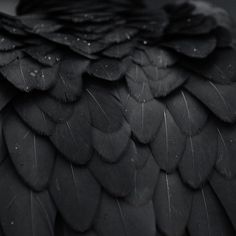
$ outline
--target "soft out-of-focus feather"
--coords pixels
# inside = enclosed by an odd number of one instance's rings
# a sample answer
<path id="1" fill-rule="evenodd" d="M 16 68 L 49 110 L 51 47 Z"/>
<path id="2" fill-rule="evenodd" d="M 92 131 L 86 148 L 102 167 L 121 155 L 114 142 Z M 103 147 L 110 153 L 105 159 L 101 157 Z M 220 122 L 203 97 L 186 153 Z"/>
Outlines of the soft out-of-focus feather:
<path id="1" fill-rule="evenodd" d="M 50 135 L 53 131 L 55 127 L 55 125 L 53 121 L 38 107 L 34 100 L 34 95 L 30 98 L 26 96 L 25 97 L 21 97 L 14 100 L 14 105 L 15 109 L 20 117 L 24 120 L 24 122 L 28 125 L 35 131 L 40 134 L 46 135 Z"/>
<path id="2" fill-rule="evenodd" d="M 200 133 L 195 136 L 189 136 L 187 139 L 186 147 L 182 158 L 180 162 L 180 172 L 184 182 L 188 184 L 193 188 L 197 188 L 203 184 L 204 184 L 207 179 L 211 173 L 216 161 L 217 151 L 217 131 L 212 122 L 208 122 L 208 123 Z"/>
<path id="3" fill-rule="evenodd" d="M 5 34 L 1 31 L 0 38 L 1 42 L 0 47 L 0 51 L 8 51 L 16 49 L 18 47 L 22 46 L 22 44 L 9 35 Z"/>
<path id="4" fill-rule="evenodd" d="M 235 235 L 235 232 L 232 227 L 220 203 L 208 185 L 194 194 L 193 202 L 191 212 L 190 219 L 188 225 L 189 232 L 191 236 L 213 235 L 220 236 L 224 235 L 231 236 Z"/>
<path id="5" fill-rule="evenodd" d="M 112 46 L 105 50 L 103 53 L 105 56 L 113 58 L 117 58 L 119 59 L 124 57 L 130 54 L 131 51 L 133 47 L 133 44 L 129 42 L 124 42 L 126 43 L 112 45 Z"/>
<path id="6" fill-rule="evenodd" d="M 221 85 L 207 80 L 203 80 L 200 78 L 196 77 L 192 77 L 185 86 L 187 90 L 200 100 L 203 103 L 217 116 L 224 121 L 229 122 L 234 122 L 236 119 L 236 102 L 235 95 L 236 87 L 236 83 L 234 83 L 230 85 Z"/>
<path id="7" fill-rule="evenodd" d="M 143 206 L 138 207 L 130 205 L 126 203 L 119 199 L 109 197 L 109 196 L 104 194 L 102 198 L 99 213 L 95 225 L 95 227 L 99 234 L 106 236 L 115 235 L 113 236 L 130 235 L 136 235 L 155 236 L 156 234 L 155 219 L 152 202 L 150 202 Z"/>
<path id="8" fill-rule="evenodd" d="M 134 188 L 131 193 L 132 194 L 129 194 L 126 200 L 131 204 L 137 206 L 144 205 L 148 203 L 152 199 L 154 191 L 155 188 L 158 180 L 160 169 L 156 163 L 152 155 L 150 155 L 149 158 L 144 167 L 141 167 L 140 169 L 136 167 L 135 174 L 134 179 L 135 177 L 134 184 Z"/>
<path id="9" fill-rule="evenodd" d="M 121 159 L 116 163 L 110 163 L 103 161 L 99 155 L 95 152 L 89 166 L 90 170 L 102 186 L 111 194 L 118 197 L 123 197 L 128 195 L 132 190 L 134 186 L 134 178 L 135 170 L 133 160 L 135 153 L 134 146 L 130 144 L 130 146 L 123 154 Z"/>
<path id="10" fill-rule="evenodd" d="M 83 80 L 82 76 L 86 69 L 89 63 L 88 60 L 83 59 L 78 56 L 72 55 L 68 56 L 64 56 L 60 64 L 57 74 L 58 78 L 55 86 L 50 90 L 50 94 L 58 99 L 59 99 L 66 102 L 69 101 L 74 101 L 80 96 L 82 92 Z"/>
<path id="11" fill-rule="evenodd" d="M 233 178 L 236 174 L 236 160 L 235 156 L 236 150 L 236 131 L 235 126 L 230 126 L 219 124 L 217 129 L 218 133 L 218 153 L 217 157 L 216 166 L 217 170 L 226 177 L 231 178 Z"/>
<path id="12" fill-rule="evenodd" d="M 87 168 L 80 167 L 76 166 L 69 162 L 67 162 L 60 157 L 58 157 L 56 163 L 51 183 L 50 184 L 50 191 L 57 207 L 65 221 L 75 230 L 83 232 L 89 229 L 92 223 L 99 203 L 100 197 L 100 186 L 96 181 Z"/>
<path id="13" fill-rule="evenodd" d="M 173 171 L 177 166 L 181 158 L 185 147 L 186 139 L 185 135 L 182 133 L 169 111 L 166 109 L 164 112 L 164 118 L 156 136 L 154 140 L 151 144 L 151 149 L 154 156 L 157 162 L 161 169 L 163 169 L 169 172 Z"/>
<path id="14" fill-rule="evenodd" d="M 201 36 L 197 38 L 196 37 L 192 38 L 176 39 L 169 41 L 165 42 L 164 45 L 165 46 L 169 48 L 173 49 L 179 53 L 180 53 L 189 57 L 198 58 L 205 58 L 213 52 L 216 46 L 217 40 L 213 37 L 205 36 Z"/>
<path id="15" fill-rule="evenodd" d="M 190 189 L 183 184 L 178 174 L 179 173 L 168 174 L 164 172 L 161 172 L 154 196 L 154 205 L 156 216 L 156 221 L 159 228 L 165 235 L 172 236 L 174 235 L 179 236 L 183 236 L 189 217 L 192 204 L 192 193 Z"/>
<path id="16" fill-rule="evenodd" d="M 215 172 L 214 173 L 210 179 L 210 183 L 214 191 L 221 203 L 221 204 L 224 208 L 229 218 L 233 225 L 235 230 L 236 230 L 236 200 L 235 202 L 236 194 L 236 183 L 235 178 L 230 180 L 228 180 L 221 176 L 219 173 Z"/>
<path id="17" fill-rule="evenodd" d="M 74 163 L 79 164 L 84 164 L 90 160 L 92 153 L 92 138 L 90 122 L 90 116 L 88 108 L 88 103 L 83 97 L 75 106 L 74 111 L 70 118 L 63 123 L 57 124 L 55 129 L 53 133 L 50 137 L 51 140 L 55 146 L 66 158 Z"/>
<path id="18" fill-rule="evenodd" d="M 228 84 L 234 81 L 236 81 L 236 53 L 235 49 L 229 48 L 225 48 L 223 49 L 219 49 L 214 52 L 208 57 L 205 59 L 196 61 L 186 60 L 183 61 L 183 66 L 187 66 L 187 68 L 188 68 L 213 82 L 215 82 L 221 84 Z"/>
<path id="19" fill-rule="evenodd" d="M 18 173 L 29 186 L 34 189 L 40 191 L 46 187 L 50 178 L 54 162 L 54 157 L 55 153 L 54 149 L 52 145 L 46 137 L 40 136 L 32 132 L 14 113 L 7 117 L 4 123 L 4 135 L 10 157 Z"/>
<path id="20" fill-rule="evenodd" d="M 180 91 L 167 98 L 167 106 L 174 119 L 183 132 L 188 135 L 193 135 L 199 132 L 203 127 L 206 124 L 208 116 L 207 112 L 202 105 L 203 104 L 200 104 L 198 100 L 185 91 Z"/>
<path id="21" fill-rule="evenodd" d="M 55 210 L 54 205 L 47 191 L 39 193 L 34 192 L 25 186 L 14 172 L 14 170 L 10 163 L 7 161 L 0 167 L 0 174 L 1 178 L 0 183 L 0 188 L 1 192 L 0 199 L 0 218 L 4 233 L 5 236 L 31 235 L 40 236 L 44 235 L 47 236 L 53 236 L 55 218 L 56 214 Z"/>
<path id="22" fill-rule="evenodd" d="M 17 57 L 21 57 L 21 53 L 18 51 L 5 51 L 7 52 L 0 51 L 0 66 L 4 66 L 8 64 L 17 59 Z"/>

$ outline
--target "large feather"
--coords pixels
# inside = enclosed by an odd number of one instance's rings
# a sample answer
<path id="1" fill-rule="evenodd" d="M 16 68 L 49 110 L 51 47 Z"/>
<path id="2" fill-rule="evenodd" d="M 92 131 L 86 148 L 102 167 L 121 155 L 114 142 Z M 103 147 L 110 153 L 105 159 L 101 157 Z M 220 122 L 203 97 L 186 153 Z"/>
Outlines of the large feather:
<path id="1" fill-rule="evenodd" d="M 115 199 L 108 196 L 104 194 L 102 198 L 101 204 L 98 216 L 95 225 L 96 230 L 97 230 L 99 235 L 108 236 L 112 235 L 115 236 L 127 235 L 132 236 L 140 235 L 151 236 L 155 236 L 156 234 L 155 219 L 154 215 L 153 206 L 151 202 L 143 206 L 139 207 L 132 206 L 126 203 L 119 199 Z"/>
<path id="2" fill-rule="evenodd" d="M 125 152 L 120 160 L 116 163 L 110 163 L 104 162 L 101 158 L 98 153 L 95 152 L 91 161 L 89 167 L 91 171 L 103 187 L 110 193 L 118 197 L 123 197 L 128 195 L 132 190 L 134 186 L 134 174 L 135 172 L 133 160 L 135 153 L 134 146 L 130 144 L 130 146 Z"/>
<path id="3" fill-rule="evenodd" d="M 233 225 L 235 230 L 236 230 L 236 200 L 235 202 L 236 194 L 236 182 L 235 178 L 231 180 L 228 180 L 221 176 L 219 173 L 216 172 L 215 171 L 210 180 L 210 183 L 213 189 L 224 208 L 231 221 Z"/>
<path id="4" fill-rule="evenodd" d="M 207 186 L 195 193 L 193 200 L 193 202 L 190 219 L 188 225 L 189 232 L 192 236 L 196 236 L 211 235 L 220 236 L 224 235 L 231 236 L 235 235 L 235 231 L 233 229 L 218 200 L 210 188 Z"/>
<path id="5" fill-rule="evenodd" d="M 0 167 L 0 192 L 1 190 L 0 199 L 0 219 L 5 235 L 6 236 L 16 236 L 20 235 L 35 236 L 53 236 L 55 218 L 56 214 L 54 206 L 52 200 L 47 192 L 36 193 L 29 189 L 23 184 L 21 182 L 18 177 L 14 172 L 13 168 L 8 161 Z"/>
<path id="6" fill-rule="evenodd" d="M 186 140 L 186 138 L 181 131 L 177 125 L 169 111 L 166 109 L 164 112 L 164 118 L 161 125 L 159 130 L 154 140 L 151 144 L 151 149 L 154 156 L 160 168 L 170 172 L 174 170 L 178 164 L 180 159 L 181 159 L 185 146 Z"/>
<path id="7" fill-rule="evenodd" d="M 188 221 L 192 203 L 192 191 L 185 186 L 179 176 L 178 173 L 168 174 L 164 172 L 161 172 L 154 196 L 154 204 L 156 216 L 156 221 L 159 228 L 165 235 L 170 236 L 181 236 L 183 235 Z"/>
<path id="8" fill-rule="evenodd" d="M 135 174 L 134 179 L 135 177 L 134 184 L 134 188 L 130 195 L 129 194 L 126 200 L 131 204 L 138 206 L 147 204 L 152 198 L 153 196 L 154 190 L 158 180 L 160 169 L 157 165 L 152 155 L 150 155 L 149 158 L 144 167 L 138 168 L 136 166 Z"/>
<path id="9" fill-rule="evenodd" d="M 90 121 L 90 117 L 88 109 L 88 104 L 85 99 L 81 99 L 75 106 L 74 112 L 70 118 L 64 123 L 57 124 L 57 125 L 51 137 L 50 136 L 51 140 L 56 147 L 66 158 L 74 163 L 79 164 L 84 164 L 91 158 L 92 152 L 92 142 Z"/>
<path id="10" fill-rule="evenodd" d="M 236 101 L 235 97 L 236 85 L 235 83 L 230 85 L 224 85 L 216 84 L 210 81 L 199 78 L 194 76 L 188 82 L 185 86 L 189 92 L 193 94 L 195 96 L 203 103 L 214 113 L 221 119 L 224 121 L 229 122 L 234 122 L 236 119 Z"/>
<path id="11" fill-rule="evenodd" d="M 18 173 L 30 187 L 36 190 L 41 190 L 46 187 L 50 177 L 54 162 L 54 157 L 55 153 L 52 145 L 47 138 L 42 137 L 38 135 L 33 132 L 18 118 L 16 114 L 12 113 L 11 115 L 7 117 L 4 123 L 4 133 L 5 139 L 9 153 L 11 159 Z"/>
<path id="12" fill-rule="evenodd" d="M 233 178 L 236 174 L 236 160 L 235 156 L 236 150 L 236 131 L 235 126 L 229 126 L 219 123 L 217 127 L 218 127 L 217 132 L 218 130 L 218 152 L 216 166 L 217 169 L 220 173 L 229 178 Z"/>
<path id="13" fill-rule="evenodd" d="M 75 166 L 72 163 L 64 161 L 61 157 L 58 157 L 56 163 L 52 179 L 50 186 L 50 191 L 57 207 L 65 221 L 75 230 L 84 232 L 90 228 L 98 206 L 100 198 L 100 186 L 96 181 L 87 168 L 83 168 Z"/>
<path id="14" fill-rule="evenodd" d="M 28 92 L 32 90 L 33 89 L 37 89 L 45 91 L 46 90 L 53 86 L 55 82 L 57 77 L 56 76 L 57 66 L 51 67 L 53 68 L 44 67 L 36 62 L 37 61 L 30 60 L 30 59 L 26 57 L 24 58 L 19 58 L 14 61 L 6 66 L 2 67 L 0 71 L 5 78 L 16 87 L 21 90 Z"/>
<path id="15" fill-rule="evenodd" d="M 207 112 L 199 101 L 190 95 L 188 92 L 184 91 L 180 91 L 180 92 L 174 94 L 167 99 L 167 106 L 174 119 L 183 132 L 188 135 L 193 135 L 199 132 L 203 127 L 206 124 L 208 116 Z"/>
<path id="16" fill-rule="evenodd" d="M 217 149 L 217 133 L 216 129 L 212 123 L 209 121 L 205 128 L 200 133 L 195 136 L 188 136 L 187 142 L 185 150 L 179 166 L 181 175 L 184 181 L 194 188 L 197 188 L 203 184 L 209 176 L 214 166 L 216 161 Z"/>

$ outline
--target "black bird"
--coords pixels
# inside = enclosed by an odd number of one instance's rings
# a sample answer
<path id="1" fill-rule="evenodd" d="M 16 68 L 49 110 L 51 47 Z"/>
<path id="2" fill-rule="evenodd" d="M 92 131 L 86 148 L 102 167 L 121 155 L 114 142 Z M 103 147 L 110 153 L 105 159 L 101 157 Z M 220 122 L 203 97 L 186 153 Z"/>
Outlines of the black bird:
<path id="1" fill-rule="evenodd" d="M 0 160 L 0 236 L 7 236 L 236 236 L 236 53 L 232 42 L 230 17 L 223 10 L 198 1 L 183 1 L 173 4 L 168 4 L 156 11 L 147 10 L 142 2 L 110 0 L 30 0 L 22 0 L 18 7 L 18 16 L 11 16 L 1 13 L 0 22 Z"/>

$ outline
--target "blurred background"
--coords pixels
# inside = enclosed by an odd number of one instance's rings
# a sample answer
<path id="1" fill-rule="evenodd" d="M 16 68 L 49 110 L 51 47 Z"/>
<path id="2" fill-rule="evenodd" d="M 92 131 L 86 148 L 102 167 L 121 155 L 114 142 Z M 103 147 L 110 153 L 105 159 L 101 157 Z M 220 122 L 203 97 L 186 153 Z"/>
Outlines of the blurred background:
<path id="1" fill-rule="evenodd" d="M 230 12 L 230 13 L 235 19 L 236 21 L 236 0 L 206 0 L 224 8 Z M 16 5 L 17 5 L 18 0 L 0 0 L 0 11 L 6 12 L 12 14 L 14 14 L 14 10 Z M 146 0 L 147 4 L 151 7 L 157 7 L 164 3 L 171 2 L 175 0 Z M 43 1 L 45 0 L 41 0 Z"/>

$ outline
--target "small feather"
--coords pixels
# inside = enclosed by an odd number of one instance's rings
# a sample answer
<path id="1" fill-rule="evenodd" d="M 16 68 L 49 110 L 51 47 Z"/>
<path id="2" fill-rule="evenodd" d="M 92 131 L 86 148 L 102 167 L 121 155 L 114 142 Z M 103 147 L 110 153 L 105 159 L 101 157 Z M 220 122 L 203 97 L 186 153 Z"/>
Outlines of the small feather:
<path id="1" fill-rule="evenodd" d="M 232 227 L 225 213 L 218 200 L 210 188 L 207 186 L 194 194 L 193 203 L 190 218 L 188 225 L 188 228 L 191 235 L 194 236 L 211 235 L 220 236 L 224 235 L 231 236 L 235 235 L 235 232 Z"/>
<path id="2" fill-rule="evenodd" d="M 103 55 L 107 56 L 108 57 L 120 59 L 128 55 L 130 55 L 133 48 L 133 44 L 129 42 L 124 42 L 126 43 L 117 44 L 113 45 L 109 48 L 103 51 Z"/>
<path id="3" fill-rule="evenodd" d="M 188 221 L 192 203 L 192 194 L 191 190 L 186 187 L 182 182 L 178 174 L 177 173 L 169 174 L 161 172 L 159 179 L 154 197 L 154 205 L 156 216 L 156 221 L 159 228 L 161 232 L 168 236 L 172 236 L 174 235 L 179 236 L 183 235 Z"/>
<path id="4" fill-rule="evenodd" d="M 121 64 L 120 60 L 112 59 L 98 59 L 100 60 L 91 63 L 89 68 L 88 71 L 89 74 L 94 76 L 98 78 L 110 81 L 116 81 L 120 79 L 123 75 L 124 73 L 124 69 L 122 63 Z"/>
<path id="5" fill-rule="evenodd" d="M 130 40 L 137 32 L 137 30 L 133 28 L 121 27 L 123 28 L 116 28 L 112 31 L 105 35 L 104 40 L 105 43 L 119 43 Z"/>
<path id="6" fill-rule="evenodd" d="M 216 160 L 217 150 L 217 131 L 215 126 L 210 122 L 209 122 L 200 133 L 195 136 L 189 136 L 187 139 L 186 147 L 181 161 L 179 166 L 181 175 L 184 181 L 194 188 L 197 188 L 204 184 L 207 179 L 211 173 L 215 164 Z"/>
<path id="7" fill-rule="evenodd" d="M 18 173 L 30 187 L 38 191 L 43 189 L 47 186 L 52 170 L 54 163 L 54 149 L 50 142 L 45 138 L 35 134 L 16 116 L 13 112 L 11 115 L 7 117 L 4 123 L 4 135 L 10 157 Z"/>
<path id="8" fill-rule="evenodd" d="M 213 37 L 206 36 L 202 36 L 198 38 L 194 37 L 195 38 L 187 38 L 181 39 L 183 38 L 176 39 L 163 43 L 164 46 L 173 49 L 177 52 L 187 56 L 189 57 L 198 58 L 205 58 L 210 54 L 211 54 L 216 47 L 216 39 Z"/>
<path id="9" fill-rule="evenodd" d="M 56 163 L 52 179 L 50 186 L 50 191 L 57 207 L 65 221 L 75 230 L 84 232 L 84 231 L 89 229 L 92 223 L 99 203 L 100 195 L 100 187 L 96 181 L 87 168 L 83 168 L 75 166 L 71 163 L 64 160 L 60 157 L 58 157 Z"/>
<path id="10" fill-rule="evenodd" d="M 100 209 L 95 226 L 95 228 L 99 235 L 107 236 L 111 236 L 111 235 L 115 236 L 128 235 L 132 236 L 137 235 L 154 236 L 156 235 L 155 218 L 153 210 L 153 206 L 151 202 L 145 205 L 140 207 L 132 206 L 126 203 L 119 199 L 114 199 L 109 196 L 104 194 L 102 198 Z"/>
<path id="11" fill-rule="evenodd" d="M 22 45 L 21 44 L 21 43 L 14 39 L 10 37 L 8 36 L 10 35 L 3 34 L 1 31 L 0 38 L 0 51 L 8 51 L 13 50 Z"/>
<path id="12" fill-rule="evenodd" d="M 184 136 L 175 122 L 172 116 L 167 109 L 164 112 L 164 118 L 161 125 L 159 130 L 154 140 L 151 144 L 151 149 L 154 156 L 157 162 L 161 169 L 163 169 L 169 172 L 172 172 L 177 166 L 182 156 L 185 146 L 186 141 L 186 137 Z"/>

